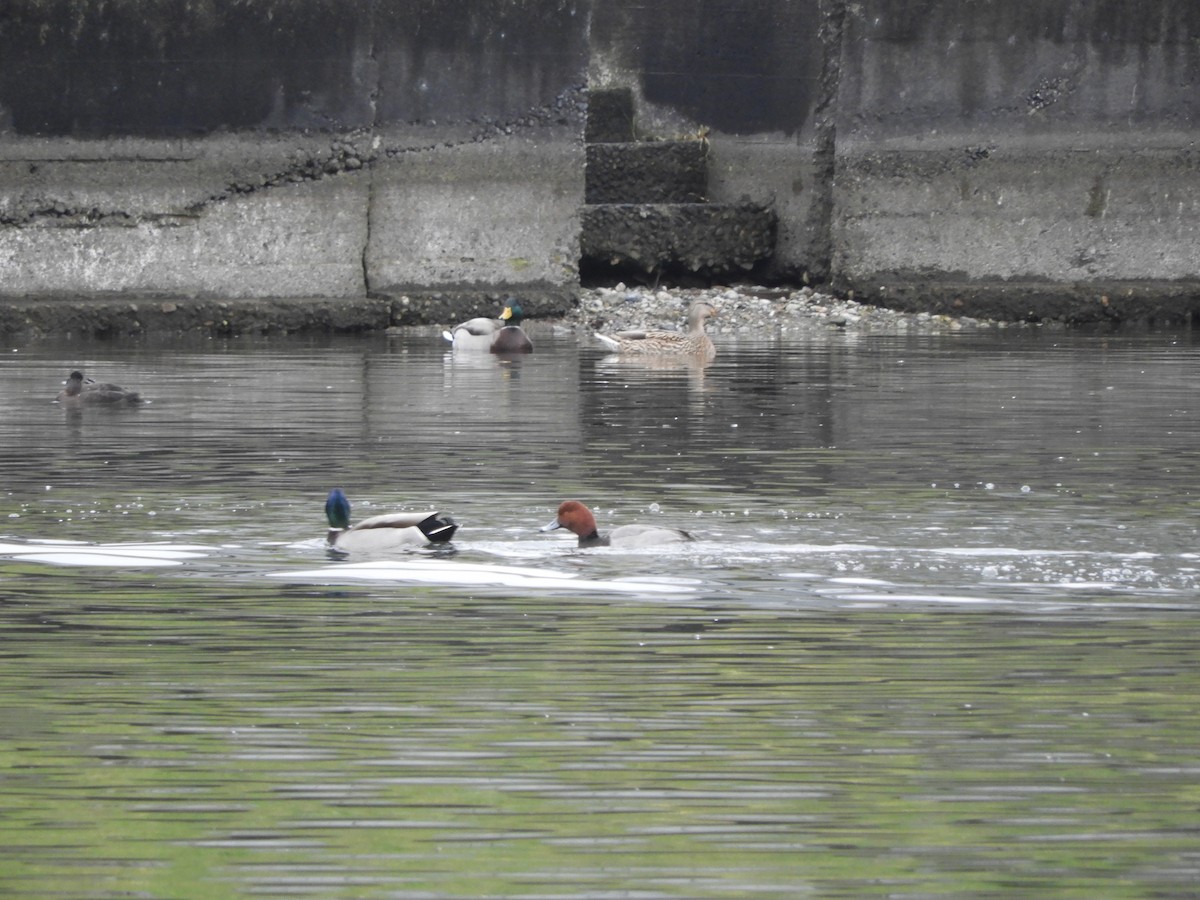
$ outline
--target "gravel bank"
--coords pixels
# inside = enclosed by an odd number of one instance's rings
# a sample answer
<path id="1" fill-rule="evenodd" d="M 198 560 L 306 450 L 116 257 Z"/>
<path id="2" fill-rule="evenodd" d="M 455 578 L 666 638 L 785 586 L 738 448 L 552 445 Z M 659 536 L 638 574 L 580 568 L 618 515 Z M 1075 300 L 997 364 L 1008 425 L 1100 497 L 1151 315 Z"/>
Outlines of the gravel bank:
<path id="1" fill-rule="evenodd" d="M 714 335 L 796 338 L 845 331 L 876 334 L 937 333 L 990 330 L 1026 327 L 1019 323 L 922 313 L 907 313 L 836 298 L 805 287 L 797 290 L 744 286 L 703 289 L 682 288 L 658 289 L 618 286 L 582 290 L 578 307 L 563 320 L 563 324 L 582 332 L 636 329 L 680 329 L 689 306 L 696 300 L 706 300 L 719 309 L 721 315 L 709 323 L 708 332 Z"/>

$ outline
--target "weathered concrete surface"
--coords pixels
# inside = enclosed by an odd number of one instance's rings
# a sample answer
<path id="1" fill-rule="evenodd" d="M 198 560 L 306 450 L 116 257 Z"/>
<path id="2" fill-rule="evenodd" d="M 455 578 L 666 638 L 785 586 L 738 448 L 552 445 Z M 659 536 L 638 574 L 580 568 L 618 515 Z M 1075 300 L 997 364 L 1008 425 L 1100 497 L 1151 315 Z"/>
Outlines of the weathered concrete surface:
<path id="1" fill-rule="evenodd" d="M 488 292 L 528 290 L 553 308 L 578 284 L 580 208 L 584 199 L 582 86 L 628 88 L 632 107 L 613 106 L 600 140 L 708 138 L 708 200 L 770 208 L 778 222 L 773 252 L 750 271 L 772 281 L 822 283 L 888 304 L 975 305 L 1032 318 L 1191 317 L 1200 276 L 1200 163 L 1200 4 L 1163 0 L 921 0 L 725 0 L 697 5 L 694 0 L 372 0 L 165 4 L 154 0 L 8 0 L 0 21 L 0 297 L 146 295 L 156 297 L 409 297 L 388 319 L 428 316 L 436 303 L 492 303 Z"/>
<path id="2" fill-rule="evenodd" d="M 867 297 L 930 297 L 1045 317 L 1083 318 L 1096 311 L 1184 318 L 1196 304 L 1193 283 L 1200 279 L 1200 173 L 1200 5 L 1157 1 L 1100 5 L 1070 0 L 1015 0 L 1006 4 L 942 0 L 906 7 L 880 0 L 848 5 L 840 47 L 831 267 L 835 285 Z M 1112 285 L 1137 281 L 1133 300 Z"/>
<path id="3" fill-rule="evenodd" d="M 463 289 L 377 297 L 237 299 L 94 295 L 64 295 L 53 298 L 9 298 L 0 304 L 0 334 L 10 338 L 34 339 L 48 335 L 76 337 L 119 338 L 146 335 L 191 335 L 211 337 L 314 332 L 352 332 L 418 325 L 446 325 L 469 318 L 481 311 L 497 313 L 508 296 L 502 292 Z M 519 294 L 525 311 L 541 317 L 560 317 L 570 312 L 576 301 L 576 291 L 565 292 L 529 290 Z"/>
<path id="4" fill-rule="evenodd" d="M 575 131 L 540 129 L 536 139 L 517 136 L 491 141 L 463 143 L 431 153 L 404 153 L 377 163 L 371 175 L 370 236 L 363 262 L 372 292 L 404 292 L 432 286 L 469 284 L 527 288 L 578 284 L 579 206 L 582 201 L 583 149 Z"/>
<path id="5" fill-rule="evenodd" d="M 770 256 L 775 243 L 775 218 L 771 211 L 754 204 L 605 204 L 586 206 L 583 211 L 582 254 L 584 258 L 608 259 L 611 264 L 647 274 L 718 276 L 728 276 L 748 272 Z"/>
<path id="6" fill-rule="evenodd" d="M 436 6 L 420 0 L 272 3 L 162 5 L 151 0 L 10 0 L 0 19 L 0 296 L 109 295 L 360 298 L 408 282 L 431 292 L 443 287 L 577 285 L 578 211 L 583 191 L 583 82 L 586 65 L 586 11 L 571 1 L 548 5 L 537 0 L 449 0 Z"/>
<path id="7" fill-rule="evenodd" d="M 767 278 L 798 281 L 807 276 L 826 278 L 830 256 L 828 218 L 833 152 L 831 105 L 836 90 L 837 31 L 826 24 L 841 17 L 841 4 L 817 0 L 729 0 L 697 6 L 694 0 L 606 0 L 594 3 L 592 12 L 590 84 L 628 87 L 636 98 L 635 136 L 666 139 L 707 135 L 709 176 L 707 198 L 714 203 L 750 202 L 773 208 L 779 224 L 772 261 L 761 273 Z"/>
<path id="8" fill-rule="evenodd" d="M 921 312 L 1015 322 L 1058 323 L 1087 326 L 1101 325 L 1117 326 L 1135 323 L 1146 325 L 1186 324 L 1200 325 L 1200 280 L 1134 282 L 1128 281 L 1046 282 L 1000 281 L 991 282 L 971 281 L 956 282 L 939 276 L 930 282 L 911 274 L 902 278 L 881 279 L 869 290 L 847 292 L 851 299 L 906 312 Z"/>
<path id="9" fill-rule="evenodd" d="M 381 299 L 328 298 L 297 298 L 266 300 L 235 300 L 89 296 L 81 297 L 68 295 L 53 299 L 9 299 L 0 305 L 0 334 L 33 338 L 49 334 L 80 337 L 116 338 L 149 334 L 191 334 L 219 336 L 317 331 L 353 331 L 389 328 L 393 320 L 393 301 Z"/>
<path id="10" fill-rule="evenodd" d="M 309 159 L 316 151 L 314 139 L 215 138 L 178 143 L 129 137 L 119 142 L 11 140 L 0 143 L 0 262 L 4 268 L 0 291 L 8 295 L 137 293 L 204 294 L 241 297 L 317 295 L 343 297 L 363 296 L 363 248 L 366 242 L 369 181 L 360 171 L 315 179 L 289 178 L 298 159 Z"/>
<path id="11" fill-rule="evenodd" d="M 694 140 L 690 141 L 658 141 L 627 143 L 596 143 L 587 145 L 586 158 L 585 202 L 590 204 L 611 203 L 677 203 L 704 202 L 707 198 L 707 142 Z"/>

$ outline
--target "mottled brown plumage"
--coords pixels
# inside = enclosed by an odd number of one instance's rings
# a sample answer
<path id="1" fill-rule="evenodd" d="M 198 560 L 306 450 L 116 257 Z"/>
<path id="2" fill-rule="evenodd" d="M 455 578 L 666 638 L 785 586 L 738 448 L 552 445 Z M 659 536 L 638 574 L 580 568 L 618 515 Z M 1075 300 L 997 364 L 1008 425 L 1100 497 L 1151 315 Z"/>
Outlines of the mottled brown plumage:
<path id="1" fill-rule="evenodd" d="M 682 332 L 660 331 L 621 331 L 612 336 L 597 334 L 597 338 L 621 354 L 693 356 L 711 360 L 716 354 L 715 346 L 704 330 L 707 318 L 718 316 L 718 310 L 707 302 L 697 301 L 689 309 L 687 330 Z"/>

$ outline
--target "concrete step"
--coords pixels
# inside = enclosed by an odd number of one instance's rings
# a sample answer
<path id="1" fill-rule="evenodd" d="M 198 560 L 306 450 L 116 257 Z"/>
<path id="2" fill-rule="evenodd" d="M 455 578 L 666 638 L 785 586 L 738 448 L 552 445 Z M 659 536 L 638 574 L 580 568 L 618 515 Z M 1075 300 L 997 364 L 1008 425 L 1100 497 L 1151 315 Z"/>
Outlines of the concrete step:
<path id="1" fill-rule="evenodd" d="M 632 142 L 635 138 L 634 130 L 635 112 L 632 91 L 628 88 L 607 88 L 603 89 L 589 89 L 588 94 L 588 108 L 585 129 L 585 141 L 589 143 L 604 142 Z"/>
<path id="2" fill-rule="evenodd" d="M 581 266 L 591 273 L 631 271 L 647 274 L 686 274 L 709 278 L 747 271 L 772 256 L 775 247 L 776 217 L 773 210 L 749 203 L 735 204 L 686 203 L 682 204 L 598 204 L 581 207 Z"/>
<path id="3" fill-rule="evenodd" d="M 585 203 L 592 204 L 635 203 L 684 203 L 703 202 L 707 196 L 707 142 L 700 140 L 588 144 L 586 148 Z"/>

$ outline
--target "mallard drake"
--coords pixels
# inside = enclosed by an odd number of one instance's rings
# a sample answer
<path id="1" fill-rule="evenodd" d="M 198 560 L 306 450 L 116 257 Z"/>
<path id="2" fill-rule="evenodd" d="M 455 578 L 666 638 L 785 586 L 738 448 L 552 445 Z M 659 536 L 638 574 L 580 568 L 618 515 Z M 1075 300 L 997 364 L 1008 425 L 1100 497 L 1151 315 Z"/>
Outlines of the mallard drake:
<path id="1" fill-rule="evenodd" d="M 718 310 L 707 302 L 697 301 L 690 307 L 687 320 L 687 330 L 682 332 L 660 331 L 623 331 L 610 336 L 597 333 L 596 337 L 611 348 L 623 354 L 655 355 L 659 354 L 686 355 L 710 359 L 715 356 L 716 350 L 711 340 L 705 332 L 705 320 L 718 315 Z"/>
<path id="2" fill-rule="evenodd" d="M 432 512 L 384 514 L 366 519 L 351 527 L 350 522 L 351 505 L 341 488 L 334 488 L 328 495 L 325 506 L 326 516 L 330 527 L 327 536 L 327 547 L 346 552 L 383 551 L 408 546 L 420 546 L 431 543 L 444 543 L 450 541 L 458 527 L 451 517 Z"/>
<path id="3" fill-rule="evenodd" d="M 577 535 L 579 548 L 606 546 L 636 548 L 695 540 L 688 532 L 656 525 L 630 524 L 621 526 L 606 535 L 599 534 L 594 516 L 587 506 L 577 500 L 568 500 L 560 504 L 555 519 L 540 529 L 543 533 L 564 527 Z"/>
<path id="4" fill-rule="evenodd" d="M 504 326 L 496 333 L 490 348 L 492 353 L 525 353 L 533 351 L 533 344 L 521 326 L 523 319 L 523 310 L 519 303 L 514 301 L 504 308 L 501 316 Z"/>
<path id="5" fill-rule="evenodd" d="M 514 302 L 505 307 L 499 318 L 478 317 L 466 321 L 443 333 L 443 338 L 452 343 L 455 350 L 503 353 L 517 353 L 532 352 L 533 345 L 521 326 L 524 312 L 518 303 Z"/>
<path id="6" fill-rule="evenodd" d="M 116 404 L 123 403 L 134 404 L 142 402 L 140 395 L 136 392 L 111 383 L 99 383 L 92 381 L 85 381 L 83 373 L 77 370 L 71 372 L 66 382 L 66 386 L 56 397 L 54 401 L 93 404 Z"/>

